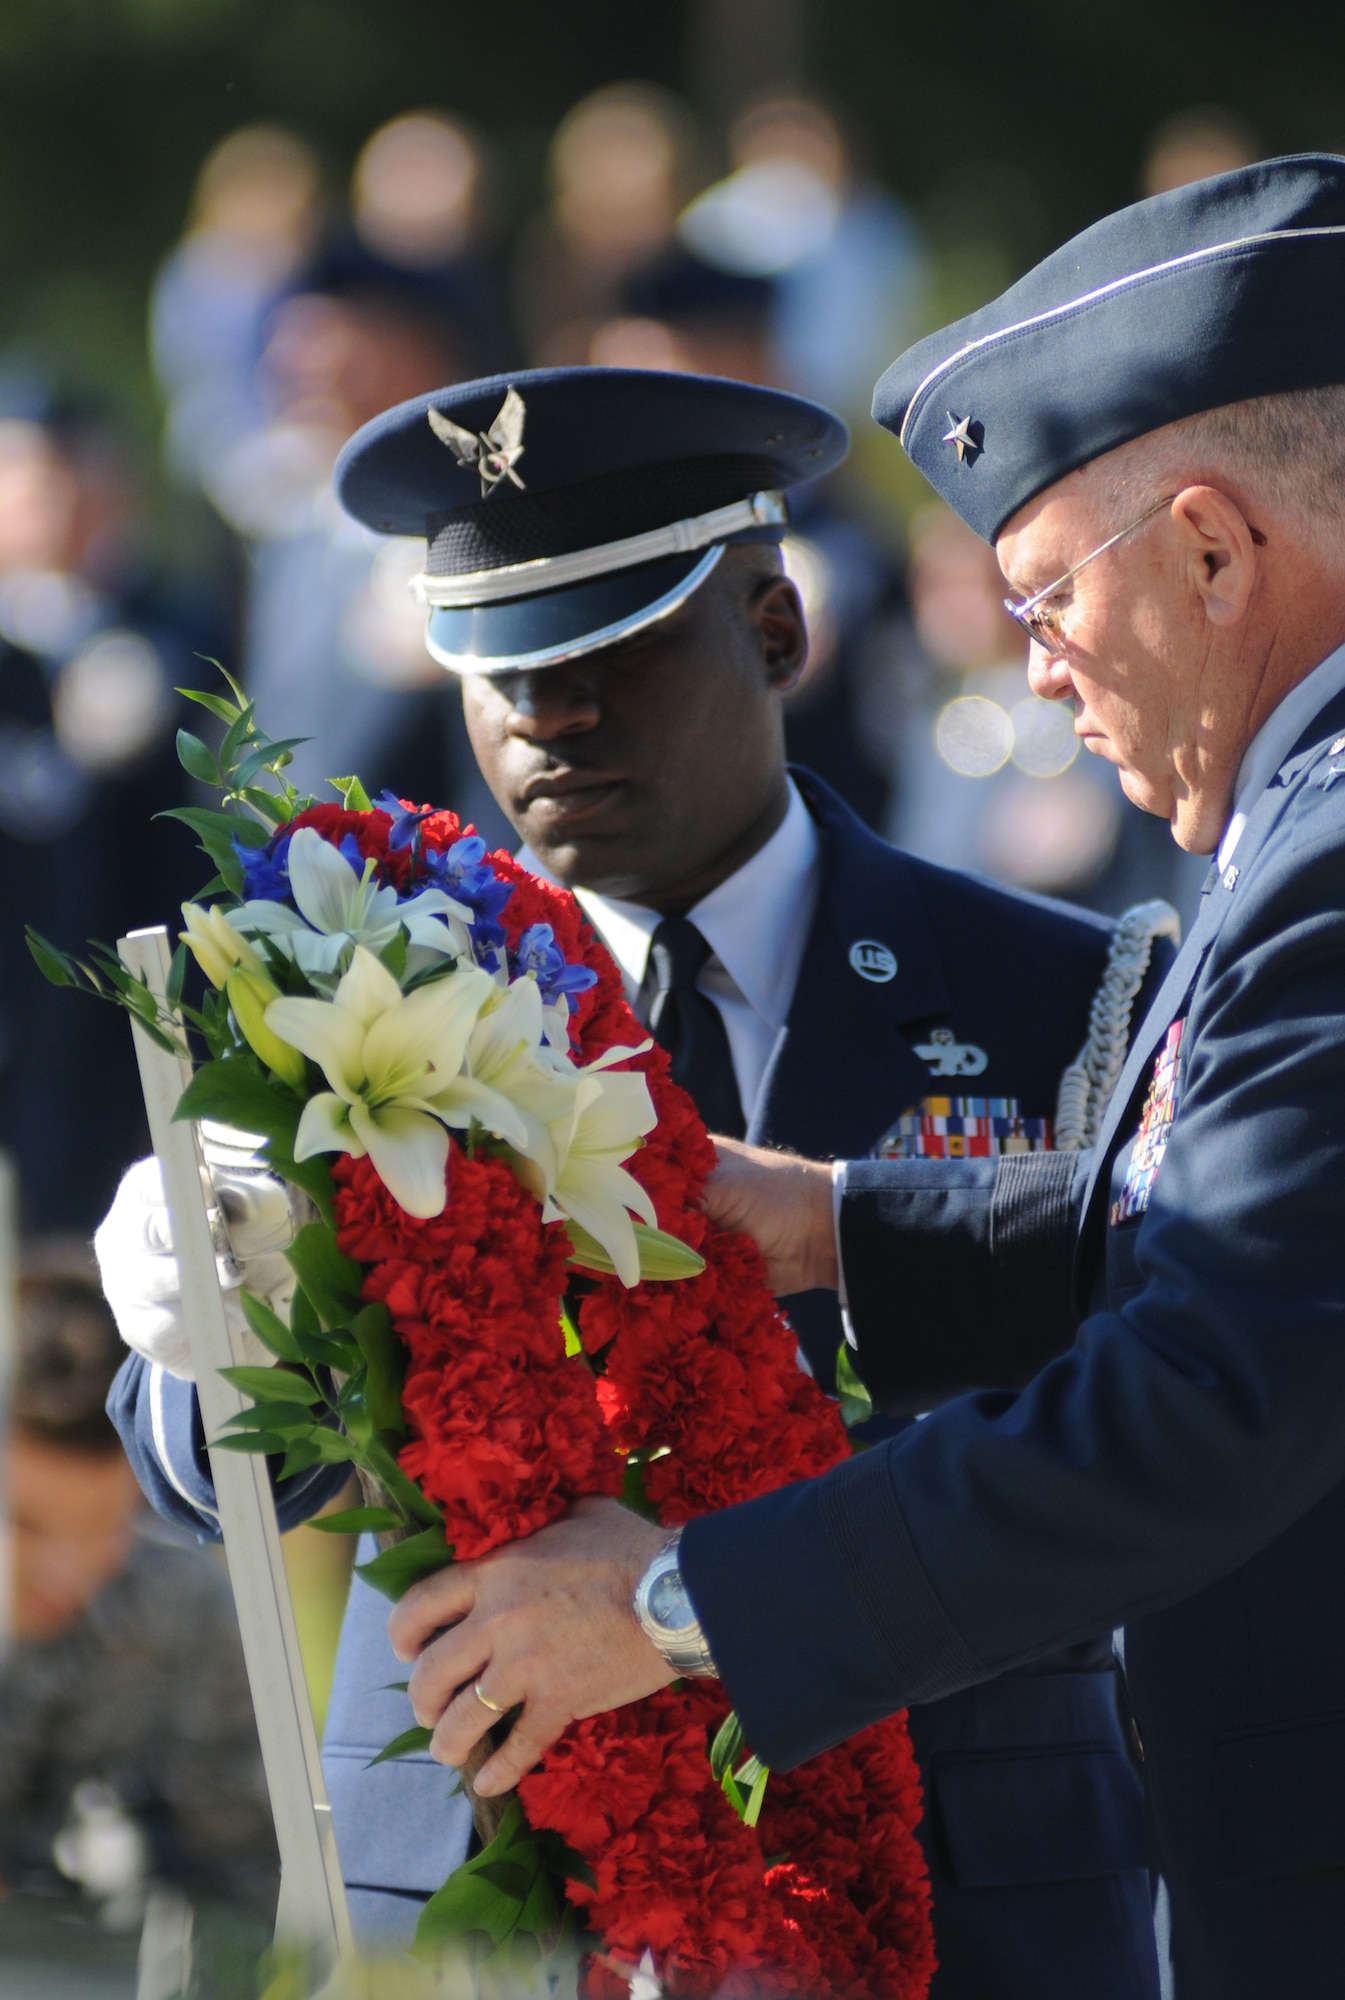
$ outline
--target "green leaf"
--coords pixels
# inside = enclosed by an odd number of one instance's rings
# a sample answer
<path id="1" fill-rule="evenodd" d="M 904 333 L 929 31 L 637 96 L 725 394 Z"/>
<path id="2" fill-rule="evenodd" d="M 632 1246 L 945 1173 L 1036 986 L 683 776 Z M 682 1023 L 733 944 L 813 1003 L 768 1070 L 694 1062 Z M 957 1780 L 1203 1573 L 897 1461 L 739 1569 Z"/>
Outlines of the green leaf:
<path id="1" fill-rule="evenodd" d="M 318 1458 L 325 1463 L 357 1463 L 359 1456 L 350 1440 L 336 1430 L 325 1425 L 315 1429 L 309 1434 L 316 1449 Z"/>
<path id="2" fill-rule="evenodd" d="M 525 1902 L 492 1882 L 486 1872 L 496 1861 L 514 1857 L 526 1841 L 527 1827 L 520 1802 L 514 1797 L 507 1808 L 494 1839 L 479 1854 L 459 1867 L 423 1908 L 411 1949 L 416 1956 L 434 1959 L 445 1945 L 476 1932 L 484 1932 L 495 1946 L 500 1944 L 518 1928 Z"/>
<path id="3" fill-rule="evenodd" d="M 294 1373 L 285 1367 L 232 1366 L 219 1370 L 220 1375 L 256 1402 L 300 1403 L 311 1406 L 321 1399 L 321 1392 L 309 1378 Z"/>
<path id="4" fill-rule="evenodd" d="M 745 1747 L 745 1738 L 741 1722 L 735 1712 L 730 1712 L 716 1733 L 709 1747 L 709 1757 L 712 1773 L 717 1779 L 721 1779 L 730 1771 Z"/>
<path id="5" fill-rule="evenodd" d="M 180 762 L 189 775 L 208 785 L 218 786 L 222 779 L 216 759 L 203 741 L 184 729 L 178 729 L 176 738 L 177 754 Z"/>
<path id="6" fill-rule="evenodd" d="M 323 1326 L 332 1329 L 344 1327 L 362 1310 L 363 1267 L 340 1252 L 334 1231 L 322 1223 L 310 1223 L 300 1230 L 285 1254 Z"/>
<path id="7" fill-rule="evenodd" d="M 651 1521 L 658 1520 L 657 1510 L 647 1498 L 643 1477 L 643 1462 L 638 1454 L 632 1453 L 627 1456 L 623 1472 L 620 1500 L 625 1507 Z"/>
<path id="8" fill-rule="evenodd" d="M 401 1469 L 395 1454 L 402 1440 L 390 1433 L 387 1438 L 376 1438 L 365 1447 L 362 1462 L 367 1469 L 373 1472 L 389 1495 L 404 1507 L 410 1518 L 437 1525 L 442 1533 L 442 1510 L 420 1490 Z"/>
<path id="9" fill-rule="evenodd" d="M 291 805 L 290 801 L 252 785 L 241 787 L 235 795 L 255 811 L 262 815 L 272 828 L 280 826 L 293 817 L 298 808 Z"/>
<path id="10" fill-rule="evenodd" d="M 355 1341 L 342 1334 L 329 1335 L 305 1330 L 294 1334 L 295 1340 L 301 1351 L 303 1359 L 311 1365 L 345 1373 L 362 1368 L 362 1357 Z"/>
<path id="11" fill-rule="evenodd" d="M 293 1477 L 322 1461 L 323 1455 L 315 1437 L 306 1435 L 291 1438 L 278 1475 L 281 1480 Z"/>
<path id="12" fill-rule="evenodd" d="M 836 1385 L 842 1422 L 849 1428 L 868 1420 L 873 1414 L 873 1403 L 866 1386 L 855 1369 L 853 1354 L 848 1342 L 843 1338 L 838 1349 L 836 1364 Z"/>
<path id="13" fill-rule="evenodd" d="M 175 1119 L 209 1119 L 292 1146 L 302 1108 L 299 1097 L 287 1087 L 273 1084 L 258 1059 L 249 1052 L 206 1063 L 198 1068 L 183 1093 L 175 1113 Z"/>
<path id="14" fill-rule="evenodd" d="M 359 777 L 354 775 L 329 778 L 327 782 L 341 794 L 346 809 L 353 811 L 368 811 L 372 809 L 372 803 Z"/>
<path id="15" fill-rule="evenodd" d="M 249 703 L 236 713 L 221 743 L 219 753 L 219 763 L 224 772 L 232 772 L 241 747 L 254 734 L 255 703 Z"/>
<path id="16" fill-rule="evenodd" d="M 759 1819 L 770 1774 L 769 1768 L 753 1757 L 737 1772 L 738 1784 L 750 1784 L 750 1790 L 740 1817 L 748 1827 L 755 1827 Z"/>
<path id="17" fill-rule="evenodd" d="M 30 952 L 39 969 L 48 981 L 57 987 L 78 987 L 79 981 L 74 961 L 51 944 L 30 926 L 25 926 L 26 936 Z"/>
<path id="18" fill-rule="evenodd" d="M 636 1221 L 633 1226 L 639 1252 L 641 1279 L 647 1281 L 674 1281 L 698 1275 L 705 1267 L 704 1259 L 680 1238 Z M 572 1219 L 568 1217 L 564 1225 L 572 1246 L 571 1265 L 610 1274 L 616 1270 L 609 1252 L 587 1231 Z"/>
<path id="19" fill-rule="evenodd" d="M 415 1582 L 448 1566 L 452 1561 L 452 1551 L 445 1541 L 442 1527 L 436 1526 L 424 1530 L 382 1551 L 368 1562 L 355 1566 L 362 1579 L 394 1602 L 400 1599 Z"/>
<path id="20" fill-rule="evenodd" d="M 165 986 L 165 1002 L 170 1010 L 175 1011 L 180 1007 L 187 968 L 188 952 L 184 943 L 179 943 L 174 952 Z"/>
<path id="21" fill-rule="evenodd" d="M 409 939 L 405 928 L 399 926 L 398 930 L 385 948 L 379 954 L 380 960 L 399 984 L 405 971 L 409 944 Z"/>
<path id="22" fill-rule="evenodd" d="M 369 1505 L 360 1506 L 310 1518 L 306 1525 L 326 1533 L 349 1535 L 371 1532 L 376 1533 L 393 1531 L 405 1525 L 401 1517 L 390 1508 Z M 396 1684 L 404 1690 L 407 1683 Z"/>
<path id="23" fill-rule="evenodd" d="M 225 1429 L 232 1431 L 263 1430 L 272 1431 L 289 1439 L 310 1433 L 316 1426 L 316 1420 L 311 1411 L 292 1401 L 280 1400 L 252 1404 L 225 1419 Z"/>
<path id="24" fill-rule="evenodd" d="M 192 829 L 212 859 L 234 858 L 232 843 L 235 837 L 240 845 L 252 848 L 263 847 L 270 837 L 268 829 L 247 816 L 204 807 L 183 807 L 165 810 L 154 816 L 181 821 Z"/>
<path id="25" fill-rule="evenodd" d="M 404 1731 L 387 1744 L 377 1755 L 368 1761 L 364 1768 L 369 1769 L 382 1763 L 425 1750 L 432 1740 L 433 1730 L 416 1725 Z"/>
<path id="26" fill-rule="evenodd" d="M 563 1300 L 560 1309 L 560 1324 L 563 1335 L 566 1358 L 576 1358 L 584 1352 L 582 1341 L 574 1321 Z"/>
<path id="27" fill-rule="evenodd" d="M 299 1345 L 290 1329 L 264 1300 L 245 1289 L 240 1292 L 240 1301 L 249 1326 L 263 1344 L 281 1360 L 297 1362 L 305 1358 Z"/>
<path id="28" fill-rule="evenodd" d="M 284 1453 L 288 1447 L 288 1439 L 273 1433 L 262 1432 L 226 1433 L 211 1441 L 208 1448 L 212 1450 L 227 1450 L 274 1455 Z"/>
<path id="29" fill-rule="evenodd" d="M 366 1407 L 374 1427 L 379 1432 L 405 1430 L 405 1421 L 401 1398 L 406 1356 L 392 1332 L 387 1308 L 382 1302 L 375 1302 L 365 1306 L 354 1318 L 350 1328 L 366 1364 L 367 1372 L 364 1390 Z"/>
<path id="30" fill-rule="evenodd" d="M 175 692 L 192 702 L 203 707 L 227 724 L 232 722 L 239 712 L 238 707 L 223 697 L 201 691 L 183 687 L 178 687 Z"/>

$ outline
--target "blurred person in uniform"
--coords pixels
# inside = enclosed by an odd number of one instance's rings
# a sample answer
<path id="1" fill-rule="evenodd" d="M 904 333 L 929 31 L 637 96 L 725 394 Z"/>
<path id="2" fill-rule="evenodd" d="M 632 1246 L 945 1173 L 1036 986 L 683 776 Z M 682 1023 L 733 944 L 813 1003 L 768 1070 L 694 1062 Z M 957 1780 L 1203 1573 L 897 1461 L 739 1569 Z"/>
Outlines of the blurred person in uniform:
<path id="1" fill-rule="evenodd" d="M 453 796 L 494 843 L 504 826 L 477 776 L 464 734 L 458 693 L 425 657 L 410 581 L 424 559 L 418 541 L 382 541 L 343 514 L 330 495 L 330 469 L 345 439 L 375 412 L 430 385 L 472 373 L 482 342 L 477 289 L 450 266 L 410 267 L 389 262 L 358 239 L 346 239 L 323 254 L 272 312 L 259 369 L 269 420 L 238 455 L 227 501 L 231 520 L 252 545 L 243 654 L 243 680 L 277 738 L 301 737 L 292 774 L 301 787 L 322 792 L 327 777 L 359 769 L 374 786 L 417 797 Z"/>
<path id="2" fill-rule="evenodd" d="M 3 1459 L 4 1511 L 10 1547 L 9 1649 L 0 1660 L 0 1882 L 9 1891 L 42 1895 L 84 1893 L 112 1929 L 137 1926 L 151 1882 L 172 1882 L 187 1893 L 274 1908 L 278 1863 L 228 1577 L 218 1561 L 151 1522 L 104 1405 L 122 1350 L 87 1247 L 78 1239 L 36 1244 L 20 1281 L 19 1355 Z"/>
<path id="3" fill-rule="evenodd" d="M 196 653 L 220 650 L 207 593 L 187 604 L 165 590 L 146 562 L 134 469 L 123 441 L 103 418 L 14 368 L 0 384 L 0 901 L 0 1142 L 17 1162 L 26 1224 L 36 1230 L 92 1228 L 126 1157 L 141 1141 L 143 1114 L 130 1039 L 109 1009 L 90 1014 L 71 994 L 53 993 L 32 964 L 23 935 L 27 923 L 73 944 L 163 919 L 199 881 L 200 867 L 185 829 L 149 825 L 154 814 L 184 802 L 184 781 L 174 753 L 174 730 L 182 705 L 174 693 Z"/>
<path id="4" fill-rule="evenodd" d="M 732 173 L 697 196 L 678 220 L 677 237 L 698 258 L 725 270 L 774 280 L 769 333 L 779 382 L 850 414 L 866 413 L 872 379 L 896 344 L 914 335 L 924 306 L 927 278 L 922 248 L 910 216 L 890 192 L 859 171 L 845 136 L 830 112 L 812 99 L 770 97 L 745 108 L 729 132 Z"/>
<path id="5" fill-rule="evenodd" d="M 1147 145 L 1141 176 L 1141 194 L 1151 197 L 1247 165 L 1262 157 L 1262 149 L 1251 127 L 1236 114 L 1214 106 L 1200 106 L 1180 111 L 1160 123 Z"/>
<path id="6" fill-rule="evenodd" d="M 600 88 L 573 107 L 556 130 L 548 156 L 549 201 L 546 210 L 523 229 L 515 254 L 514 308 L 520 336 L 530 362 L 558 365 L 585 361 L 595 331 L 622 308 L 624 292 L 633 276 L 657 262 L 672 241 L 677 215 L 695 186 L 696 132 L 689 110 L 671 94 L 649 84 L 629 83 Z"/>
<path id="7" fill-rule="evenodd" d="M 199 173 L 185 234 L 160 267 L 150 295 L 150 339 L 154 372 L 166 406 L 165 455 L 169 468 L 181 482 L 215 499 L 217 483 L 238 445 L 264 421 L 255 372 L 266 314 L 300 267 L 312 256 L 321 224 L 321 174 L 317 158 L 305 141 L 281 127 L 254 124 L 230 134 L 210 152 Z"/>
<path id="8" fill-rule="evenodd" d="M 1003 606 L 1004 586 L 993 552 L 943 503 L 931 503 L 914 519 L 907 582 L 910 615 L 892 618 L 873 649 L 864 690 L 865 713 L 874 737 L 886 742 L 892 762 L 893 792 L 884 831 L 894 842 L 928 859 L 989 876 L 1016 888 L 1070 896 L 1109 913 L 1159 895 L 1188 916 L 1198 898 L 1204 868 L 1181 854 L 1158 821 L 1123 813 L 1123 798 L 1112 767 L 1083 755 L 1067 708 L 1041 699 L 1025 686 L 1023 635 Z"/>
<path id="9" fill-rule="evenodd" d="M 901 594 L 901 578 L 891 552 L 859 503 L 857 484 L 845 471 L 791 495 L 791 525 L 783 545 L 784 566 L 803 598 L 810 636 L 807 666 L 784 700 L 787 755 L 814 770 L 872 827 L 881 826 L 891 779 L 881 745 L 871 735 L 862 704 L 873 637 Z M 721 376 L 769 387 L 789 387 L 774 341 L 779 279 L 708 262 L 675 244 L 657 264 L 633 276 L 623 292 L 624 311 L 596 331 L 587 358 L 597 365 L 644 367 Z"/>

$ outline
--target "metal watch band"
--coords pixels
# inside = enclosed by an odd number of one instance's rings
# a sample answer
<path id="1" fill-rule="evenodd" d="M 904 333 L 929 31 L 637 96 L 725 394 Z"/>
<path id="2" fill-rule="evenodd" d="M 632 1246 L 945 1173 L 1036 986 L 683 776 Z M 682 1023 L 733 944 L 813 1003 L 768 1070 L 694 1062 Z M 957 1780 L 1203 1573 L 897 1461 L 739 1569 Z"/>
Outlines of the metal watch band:
<path id="1" fill-rule="evenodd" d="M 680 1527 L 655 1555 L 637 1585 L 633 1601 L 633 1609 L 644 1633 L 679 1676 L 717 1677 L 717 1671 L 706 1639 L 681 1579 L 679 1553 Z M 673 1578 L 682 1599 L 692 1613 L 690 1620 L 673 1627 L 661 1623 L 652 1610 L 651 1599 L 656 1586 L 667 1577 Z"/>

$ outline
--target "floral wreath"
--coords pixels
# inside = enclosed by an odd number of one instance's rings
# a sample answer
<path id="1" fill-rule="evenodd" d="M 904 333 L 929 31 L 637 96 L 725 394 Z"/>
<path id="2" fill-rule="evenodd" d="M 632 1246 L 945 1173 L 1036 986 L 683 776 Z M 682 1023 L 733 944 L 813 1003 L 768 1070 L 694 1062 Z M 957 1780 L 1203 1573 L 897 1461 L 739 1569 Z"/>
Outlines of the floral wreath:
<path id="1" fill-rule="evenodd" d="M 216 1117 L 265 1135 L 269 1161 L 318 1203 L 290 1253 L 299 1283 L 288 1322 L 245 1294 L 251 1327 L 284 1366 L 227 1371 L 254 1401 L 219 1445 L 283 1455 L 282 1476 L 323 1460 L 356 1465 L 371 1503 L 318 1521 L 333 1531 L 375 1530 L 383 1549 L 361 1572 L 392 1598 L 448 1560 L 474 1558 L 557 1519 L 581 1495 L 616 1495 L 669 1527 L 836 1466 L 851 1450 L 839 1409 L 804 1371 L 751 1239 L 711 1226 L 699 1203 L 715 1155 L 700 1117 L 628 1007 L 616 967 L 570 895 L 494 852 L 450 813 L 367 796 L 343 779 L 344 805 L 302 801 L 282 778 L 287 748 L 263 737 L 244 698 L 199 697 L 229 726 L 218 754 L 188 736 L 183 762 L 221 785 L 231 812 L 184 811 L 218 866 L 226 901 L 185 906 L 185 940 L 212 983 L 200 1008 L 184 1002 L 185 951 L 178 952 L 166 1010 L 103 946 L 82 963 L 33 936 L 32 949 L 47 976 L 121 1001 L 153 1036 L 181 1047 L 182 1019 L 205 1049 L 178 1115 Z M 416 1948 L 431 1954 L 464 1935 L 493 1953 L 580 1934 L 587 2000 L 777 1994 L 921 2000 L 934 1970 L 927 1873 L 915 1833 L 922 1793 L 903 1713 L 887 1718 L 786 1774 L 752 1757 L 719 1682 L 689 1680 L 570 1726 L 487 1825 L 492 1837 L 425 1905 Z M 424 1747 L 431 1732 L 412 1728 L 383 1757 Z"/>

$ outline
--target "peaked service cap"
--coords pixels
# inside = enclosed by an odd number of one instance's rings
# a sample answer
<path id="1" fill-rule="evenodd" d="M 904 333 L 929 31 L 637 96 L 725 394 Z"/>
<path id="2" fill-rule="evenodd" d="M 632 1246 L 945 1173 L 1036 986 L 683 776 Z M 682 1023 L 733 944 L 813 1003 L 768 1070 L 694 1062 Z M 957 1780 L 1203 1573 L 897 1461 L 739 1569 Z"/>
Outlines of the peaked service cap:
<path id="1" fill-rule="evenodd" d="M 728 541 L 780 541 L 788 518 L 783 489 L 830 471 L 846 453 L 848 432 L 831 412 L 796 396 L 727 379 L 661 371 L 570 367 L 525 371 L 464 383 L 404 403 L 367 423 L 344 447 L 334 472 L 337 495 L 349 514 L 380 533 L 427 537 L 426 564 L 413 587 L 428 609 L 427 644 L 434 658 L 458 673 L 487 673 L 548 666 L 617 641 L 677 609 L 710 574 Z"/>
<path id="2" fill-rule="evenodd" d="M 1172 190 L 1111 214 L 1063 245 L 992 303 L 911 347 L 877 383 L 872 410 L 945 499 L 979 535 L 990 541 L 1028 500 L 1089 460 L 1170 422 L 1241 400 L 1345 382 L 1345 157 L 1305 154 L 1269 160 Z"/>

